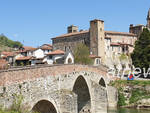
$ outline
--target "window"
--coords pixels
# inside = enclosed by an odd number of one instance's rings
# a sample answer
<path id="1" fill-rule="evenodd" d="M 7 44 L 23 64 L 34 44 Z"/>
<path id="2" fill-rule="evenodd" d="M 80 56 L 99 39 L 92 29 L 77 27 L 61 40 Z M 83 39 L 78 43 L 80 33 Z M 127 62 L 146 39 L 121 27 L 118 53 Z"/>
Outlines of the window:
<path id="1" fill-rule="evenodd" d="M 112 52 L 114 49 L 112 45 L 112 47 Z"/>
<path id="2" fill-rule="evenodd" d="M 70 57 L 68 60 L 68 64 L 71 64 L 72 63 L 72 59 Z"/>
<path id="3" fill-rule="evenodd" d="M 125 48 L 123 46 L 122 50 L 124 54 L 125 51 Z"/>
<path id="4" fill-rule="evenodd" d="M 96 59 L 96 64 L 100 64 L 100 60 L 98 59 Z"/>
<path id="5" fill-rule="evenodd" d="M 52 59 L 52 55 L 51 56 L 50 54 L 49 59 Z"/>
<path id="6" fill-rule="evenodd" d="M 120 47 L 118 47 L 118 51 L 120 52 Z"/>
<path id="7" fill-rule="evenodd" d="M 109 46 L 107 46 L 107 50 L 109 50 Z"/>
<path id="8" fill-rule="evenodd" d="M 66 52 L 67 48 L 65 45 L 65 50 Z"/>

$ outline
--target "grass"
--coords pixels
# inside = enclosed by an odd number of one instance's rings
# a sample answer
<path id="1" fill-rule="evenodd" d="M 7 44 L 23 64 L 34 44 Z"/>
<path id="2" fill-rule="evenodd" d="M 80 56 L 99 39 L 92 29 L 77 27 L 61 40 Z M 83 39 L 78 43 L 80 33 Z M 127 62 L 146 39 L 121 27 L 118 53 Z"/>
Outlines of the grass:
<path id="1" fill-rule="evenodd" d="M 143 86 L 150 85 L 150 81 L 145 81 L 135 80 L 131 81 L 123 80 L 119 80 L 115 81 L 111 83 L 110 84 L 110 85 L 115 87 L 118 88 L 123 86 L 130 85 L 135 86 L 133 85 Z"/>

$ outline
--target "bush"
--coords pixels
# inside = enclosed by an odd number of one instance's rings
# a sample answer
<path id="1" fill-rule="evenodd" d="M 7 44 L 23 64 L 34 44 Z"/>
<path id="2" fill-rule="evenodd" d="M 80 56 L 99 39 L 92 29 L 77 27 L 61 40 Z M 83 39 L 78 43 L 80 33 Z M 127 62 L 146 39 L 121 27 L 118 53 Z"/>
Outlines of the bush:
<path id="1" fill-rule="evenodd" d="M 126 99 L 124 96 L 124 94 L 119 92 L 118 99 L 118 104 L 119 106 L 123 106 L 126 105 L 126 101 L 125 103 Z"/>

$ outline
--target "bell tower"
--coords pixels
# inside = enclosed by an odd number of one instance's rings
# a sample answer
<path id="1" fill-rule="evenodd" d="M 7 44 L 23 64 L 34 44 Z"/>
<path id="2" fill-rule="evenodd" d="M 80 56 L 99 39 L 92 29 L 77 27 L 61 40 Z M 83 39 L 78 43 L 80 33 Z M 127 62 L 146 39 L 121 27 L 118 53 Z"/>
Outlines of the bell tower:
<path id="1" fill-rule="evenodd" d="M 150 9 L 149 9 L 147 17 L 147 26 L 150 30 Z"/>

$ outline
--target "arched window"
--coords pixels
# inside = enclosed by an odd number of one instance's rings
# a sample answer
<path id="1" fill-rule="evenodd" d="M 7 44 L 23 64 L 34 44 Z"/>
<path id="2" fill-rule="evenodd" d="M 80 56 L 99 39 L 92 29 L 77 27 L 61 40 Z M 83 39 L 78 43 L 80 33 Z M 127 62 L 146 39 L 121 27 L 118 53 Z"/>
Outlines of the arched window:
<path id="1" fill-rule="evenodd" d="M 72 59 L 70 57 L 68 60 L 68 64 L 72 64 Z"/>
<path id="2" fill-rule="evenodd" d="M 96 59 L 96 64 L 100 64 L 100 59 Z"/>
<path id="3" fill-rule="evenodd" d="M 106 86 L 105 82 L 103 78 L 101 78 L 99 82 L 100 85 L 104 87 L 106 87 Z"/>

